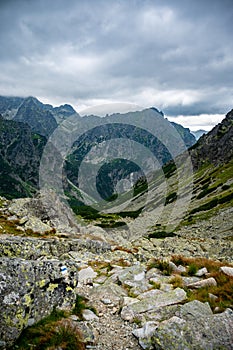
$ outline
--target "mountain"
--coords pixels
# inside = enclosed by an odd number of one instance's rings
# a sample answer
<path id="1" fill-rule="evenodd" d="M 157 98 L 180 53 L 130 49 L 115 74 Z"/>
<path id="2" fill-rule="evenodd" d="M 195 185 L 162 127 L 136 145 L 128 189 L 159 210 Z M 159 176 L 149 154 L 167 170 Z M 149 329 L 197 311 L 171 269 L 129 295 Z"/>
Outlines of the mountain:
<path id="1" fill-rule="evenodd" d="M 155 107 L 136 112 L 131 112 L 123 114 L 118 113 L 102 118 L 95 116 L 88 116 L 81 118 L 70 105 L 66 104 L 56 107 L 48 104 L 44 104 L 34 97 L 21 98 L 19 97 L 6 97 L 0 96 L 0 108 L 3 114 L 4 119 L 13 121 L 18 123 L 12 124 L 12 130 L 22 127 L 22 132 L 21 139 L 16 139 L 14 144 L 22 143 L 25 134 L 25 144 L 31 142 L 30 138 L 35 138 L 34 134 L 49 137 L 61 122 L 73 115 L 75 123 L 80 126 L 80 130 L 84 130 L 88 128 L 89 132 L 84 132 L 79 139 L 75 141 L 70 153 L 67 159 L 65 168 L 70 182 L 76 186 L 82 185 L 86 182 L 85 177 L 78 182 L 77 176 L 80 165 L 91 149 L 93 149 L 99 144 L 103 144 L 109 141 L 121 138 L 137 142 L 143 145 L 152 152 L 160 164 L 164 164 L 173 157 L 158 139 L 148 132 L 139 127 L 134 126 L 135 120 L 143 120 L 143 118 L 151 118 L 152 124 L 156 122 L 158 134 L 164 134 L 164 130 L 162 130 L 160 125 L 165 119 L 163 113 L 158 111 Z M 132 161 L 127 163 L 120 159 L 117 161 L 111 161 L 102 169 L 98 181 L 99 190 L 104 199 L 110 197 L 113 193 L 115 184 L 121 179 L 128 178 L 134 183 L 144 175 Z M 176 123 L 172 124 L 184 142 L 185 147 L 189 147 L 194 144 L 195 139 L 189 130 Z M 119 150 L 119 145 L 114 145 L 112 141 L 107 150 L 103 151 L 103 148 L 97 149 L 96 157 L 99 163 L 106 160 L 106 155 L 109 149 L 113 153 L 114 149 L 116 155 Z M 25 171 L 25 180 L 22 176 L 24 171 L 19 162 L 16 162 L 14 170 L 19 176 L 22 181 L 28 180 L 36 185 L 38 174 L 34 173 L 34 183 Z M 129 150 L 133 156 L 134 152 L 133 145 L 124 150 L 121 145 L 122 159 Z M 144 157 L 143 163 L 150 167 L 150 163 L 153 164 L 149 158 Z M 25 127 L 26 123 L 31 129 L 31 135 L 29 138 L 29 128 L 25 133 Z M 2 154 L 2 159 L 8 163 L 8 158 L 4 160 L 6 154 Z M 12 136 L 9 130 L 8 140 Z M 90 162 L 88 156 L 84 161 Z M 150 131 L 150 123 L 146 128 Z M 24 190 L 21 195 L 26 195 Z M 26 158 L 22 153 L 22 159 Z M 1 186 L 5 186 L 3 181 Z M 2 146 L 4 149 L 4 141 Z"/>
<path id="2" fill-rule="evenodd" d="M 215 165 L 225 163 L 231 160 L 233 155 L 233 110 L 231 110 L 226 116 L 224 120 L 213 128 L 210 132 L 204 135 L 199 139 L 197 143 L 190 148 L 193 165 L 195 169 L 200 168 L 204 164 L 209 162 Z"/>
<path id="3" fill-rule="evenodd" d="M 207 134 L 207 131 L 202 129 L 198 129 L 200 130 L 192 131 L 191 129 L 191 132 L 195 137 L 197 141 L 203 134 Z"/>
<path id="4" fill-rule="evenodd" d="M 18 97 L 10 97 L 0 96 L 0 113 L 3 117 L 8 119 L 12 119 L 16 113 L 19 107 L 24 100 L 24 98 Z"/>
<path id="5" fill-rule="evenodd" d="M 79 174 L 79 167 L 84 164 L 88 169 L 88 178 L 95 177 L 96 171 L 99 175 L 97 177 L 97 184 L 99 192 L 104 199 L 108 198 L 114 195 L 115 188 L 118 182 L 123 179 L 127 179 L 132 184 L 134 184 L 145 175 L 139 168 L 138 163 L 140 163 L 142 169 L 147 169 L 147 173 L 155 170 L 154 165 L 154 157 L 158 163 L 157 168 L 166 163 L 179 153 L 180 148 L 179 144 L 182 140 L 183 146 L 182 150 L 186 149 L 195 143 L 195 137 L 191 134 L 189 130 L 178 124 L 165 121 L 164 115 L 155 108 L 149 108 L 141 111 L 124 113 L 117 113 L 103 118 L 91 115 L 80 119 L 80 129 L 88 124 L 88 131 L 83 133 L 73 145 L 72 150 L 66 161 L 66 171 L 69 179 L 76 187 L 85 188 L 86 176 L 80 176 L 77 180 L 77 174 Z M 140 150 L 136 148 L 135 143 L 142 145 L 152 154 L 150 156 L 146 154 L 140 158 L 139 154 Z M 172 133 L 175 139 L 172 146 L 172 155 L 165 145 L 170 136 L 169 133 Z M 93 193 L 95 184 L 93 181 L 88 190 Z M 159 136 L 153 135 L 153 129 L 150 133 L 151 128 L 155 128 L 154 133 Z M 94 151 L 95 153 L 94 158 L 90 158 Z M 98 170 L 99 166 L 105 163 L 105 165 Z"/>
<path id="6" fill-rule="evenodd" d="M 15 121 L 23 122 L 29 125 L 33 132 L 40 134 L 47 137 L 55 130 L 58 124 L 57 124 L 56 120 L 53 115 L 48 108 L 44 108 L 42 103 L 36 99 L 32 97 L 27 97 L 20 106 L 14 118 Z"/>
<path id="7" fill-rule="evenodd" d="M 62 105 L 58 107 L 54 107 L 48 104 L 44 104 L 34 97 L 20 98 L 22 97 L 10 97 L 0 96 L 0 112 L 5 119 L 11 119 L 28 124 L 31 128 L 33 132 L 40 134 L 44 136 L 49 137 L 51 134 L 61 122 L 76 112 L 73 107 L 67 104 Z"/>
<path id="8" fill-rule="evenodd" d="M 186 146 L 188 148 L 195 144 L 196 143 L 196 139 L 194 135 L 191 133 L 189 128 L 185 128 L 181 125 L 177 123 L 173 122 L 170 123 L 175 127 L 175 128 L 180 135 L 182 139 L 183 139 Z"/>
<path id="9" fill-rule="evenodd" d="M 38 173 L 41 154 L 46 143 L 46 139 L 42 136 L 33 132 L 27 124 L 10 120 L 6 120 L 0 115 L 0 190 L 0 194 L 9 198 L 30 196 L 38 187 Z"/>

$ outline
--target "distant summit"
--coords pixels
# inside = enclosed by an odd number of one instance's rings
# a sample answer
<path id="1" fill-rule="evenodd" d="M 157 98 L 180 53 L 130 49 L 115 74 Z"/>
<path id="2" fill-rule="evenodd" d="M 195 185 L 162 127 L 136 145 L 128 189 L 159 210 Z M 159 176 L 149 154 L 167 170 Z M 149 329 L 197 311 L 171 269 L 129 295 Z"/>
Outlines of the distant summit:
<path id="1" fill-rule="evenodd" d="M 208 131 L 201 129 L 194 131 L 191 130 L 191 132 L 195 137 L 197 141 L 203 134 L 209 133 L 208 132 Z"/>

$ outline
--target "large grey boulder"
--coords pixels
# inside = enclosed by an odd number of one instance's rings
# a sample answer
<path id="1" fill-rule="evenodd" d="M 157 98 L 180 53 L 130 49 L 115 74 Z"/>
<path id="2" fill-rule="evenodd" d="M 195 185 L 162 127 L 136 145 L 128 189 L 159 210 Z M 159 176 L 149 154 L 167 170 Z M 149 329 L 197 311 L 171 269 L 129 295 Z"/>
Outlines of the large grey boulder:
<path id="1" fill-rule="evenodd" d="M 16 215 L 20 221 L 22 218 L 26 219 L 24 225 L 25 229 L 30 229 L 34 232 L 44 233 L 49 227 L 50 229 L 55 228 L 59 232 L 77 233 L 80 232 L 80 228 L 76 219 L 75 218 L 73 213 L 69 206 L 65 204 L 53 190 L 42 190 L 33 198 L 26 198 L 14 199 L 11 203 L 9 210 L 10 214 Z"/>
<path id="2" fill-rule="evenodd" d="M 0 258 L 0 312 L 1 316 L 0 321 L 0 339 L 8 345 L 9 345 L 19 336 L 21 332 L 26 326 L 31 325 L 50 313 L 54 307 L 67 307 L 73 305 L 76 297 L 75 291 L 78 280 L 77 264 L 71 261 L 60 261 L 56 260 L 36 261 L 32 260 L 30 261 L 18 258 Z"/>
<path id="3" fill-rule="evenodd" d="M 183 289 L 179 288 L 177 288 L 173 290 L 172 291 L 154 295 L 153 297 L 146 298 L 142 300 L 128 306 L 123 307 L 122 311 L 121 312 L 121 317 L 125 320 L 132 322 L 137 316 L 139 314 L 145 313 L 152 310 L 170 305 L 176 304 L 182 302 L 186 300 L 186 293 Z"/>
<path id="4" fill-rule="evenodd" d="M 181 306 L 180 311 L 177 315 L 165 321 L 161 322 L 154 332 L 151 338 L 151 342 L 153 345 L 153 349 L 164 350 L 191 350 L 195 349 L 200 350 L 232 350 L 233 338 L 233 311 L 229 309 L 220 314 L 213 314 L 208 304 L 200 302 L 196 300 Z"/>

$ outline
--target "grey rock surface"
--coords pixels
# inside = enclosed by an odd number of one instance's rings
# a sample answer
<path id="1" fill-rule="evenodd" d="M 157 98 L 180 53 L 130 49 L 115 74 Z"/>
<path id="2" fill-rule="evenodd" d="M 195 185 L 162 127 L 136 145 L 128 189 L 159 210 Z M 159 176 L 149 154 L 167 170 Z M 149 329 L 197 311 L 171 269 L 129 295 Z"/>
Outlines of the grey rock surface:
<path id="1" fill-rule="evenodd" d="M 160 323 L 160 324 L 156 329 L 152 337 L 152 342 L 155 349 L 166 350 L 174 349 L 177 350 L 191 350 L 195 349 L 200 350 L 204 349 L 207 350 L 218 350 L 223 349 L 228 350 L 232 350 L 233 338 L 233 314 L 232 310 L 228 309 L 224 312 L 220 314 L 212 314 L 211 309 L 206 305 L 196 300 L 181 306 L 180 314 Z"/>
<path id="2" fill-rule="evenodd" d="M 77 268 L 77 264 L 71 261 L 62 262 L 57 260 L 38 261 L 32 260 L 30 261 L 18 258 L 0 258 L 1 271 L 0 278 L 0 312 L 1 316 L 0 323 L 0 338 L 8 344 L 10 344 L 19 336 L 21 332 L 27 325 L 31 325 L 50 313 L 54 307 L 67 307 L 72 305 L 75 300 L 75 291 L 78 279 Z M 67 274 L 63 275 L 61 267 L 66 265 Z"/>

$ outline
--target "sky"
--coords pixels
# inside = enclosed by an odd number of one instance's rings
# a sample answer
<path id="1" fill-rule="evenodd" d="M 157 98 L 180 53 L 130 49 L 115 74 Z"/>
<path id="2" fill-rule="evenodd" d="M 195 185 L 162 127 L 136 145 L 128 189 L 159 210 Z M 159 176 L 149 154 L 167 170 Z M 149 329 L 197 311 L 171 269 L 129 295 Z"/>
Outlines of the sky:
<path id="1" fill-rule="evenodd" d="M 194 130 L 201 129 L 210 130 L 215 124 L 221 121 L 226 113 L 233 108 L 233 0 L 107 0 L 0 0 L 0 94 L 13 96 L 35 96 L 43 102 L 55 105 L 69 103 L 79 112 L 86 108 L 109 103 L 125 103 L 135 104 L 144 108 L 154 106 L 165 113 L 166 117 Z"/>

